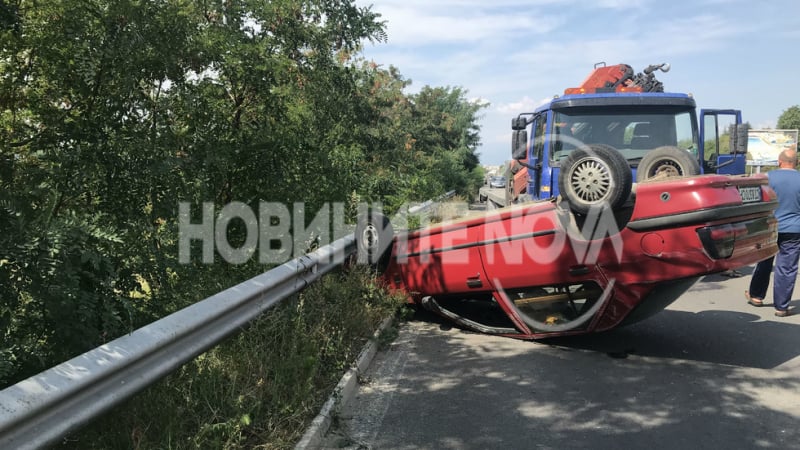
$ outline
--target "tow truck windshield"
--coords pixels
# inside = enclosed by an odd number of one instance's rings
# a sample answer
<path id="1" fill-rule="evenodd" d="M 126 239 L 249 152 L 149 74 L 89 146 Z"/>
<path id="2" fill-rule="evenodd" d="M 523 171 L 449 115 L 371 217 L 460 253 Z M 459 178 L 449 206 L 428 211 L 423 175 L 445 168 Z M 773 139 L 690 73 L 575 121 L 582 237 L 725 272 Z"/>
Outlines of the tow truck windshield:
<path id="1" fill-rule="evenodd" d="M 613 112 L 604 107 L 602 111 L 592 111 L 588 108 L 561 109 L 554 112 L 553 131 L 555 139 L 551 139 L 551 161 L 556 165 L 576 147 L 585 144 L 603 144 L 615 148 L 629 161 L 639 160 L 649 151 L 658 147 L 669 146 L 677 147 L 696 156 L 698 147 L 697 139 L 698 133 L 694 125 L 693 112 L 687 108 L 659 106 L 649 107 L 623 108 Z"/>

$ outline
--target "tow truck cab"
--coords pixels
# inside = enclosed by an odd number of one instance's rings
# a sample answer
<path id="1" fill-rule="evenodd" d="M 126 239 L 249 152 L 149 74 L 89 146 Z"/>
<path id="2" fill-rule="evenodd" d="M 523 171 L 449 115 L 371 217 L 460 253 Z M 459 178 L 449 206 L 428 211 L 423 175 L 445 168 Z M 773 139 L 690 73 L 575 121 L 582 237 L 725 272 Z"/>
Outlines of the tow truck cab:
<path id="1" fill-rule="evenodd" d="M 637 173 L 644 157 L 655 150 L 670 147 L 676 158 L 677 175 L 691 175 L 711 173 L 726 174 L 745 174 L 748 130 L 742 124 L 741 110 L 701 110 L 698 122 L 695 100 L 689 94 L 656 92 L 623 92 L 617 91 L 569 94 L 556 98 L 531 113 L 523 113 L 512 120 L 512 157 L 519 164 L 511 164 L 518 183 L 510 197 L 519 201 L 551 198 L 559 195 L 558 178 L 562 161 L 574 148 L 587 144 L 600 144 L 611 147 L 623 155 L 630 165 L 634 180 L 641 181 L 649 176 Z M 529 141 L 527 132 L 528 125 L 532 131 Z M 686 155 L 676 154 L 676 148 Z"/>

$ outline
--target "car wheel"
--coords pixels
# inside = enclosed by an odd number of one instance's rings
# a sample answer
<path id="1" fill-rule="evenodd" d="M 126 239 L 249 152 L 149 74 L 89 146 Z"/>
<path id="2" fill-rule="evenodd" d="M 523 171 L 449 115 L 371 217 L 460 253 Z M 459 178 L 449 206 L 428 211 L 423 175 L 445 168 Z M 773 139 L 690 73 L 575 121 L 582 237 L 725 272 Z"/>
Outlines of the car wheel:
<path id="1" fill-rule="evenodd" d="M 355 234 L 357 253 L 357 263 L 359 264 L 372 266 L 382 271 L 386 268 L 394 233 L 389 219 L 382 214 L 372 211 L 370 213 L 360 216 L 356 225 Z"/>
<path id="2" fill-rule="evenodd" d="M 572 211 L 578 214 L 587 214 L 592 208 L 597 207 L 609 206 L 614 209 L 621 207 L 627 200 L 630 194 L 632 186 L 632 174 L 626 159 L 615 148 L 597 143 L 572 150 L 562 163 L 558 181 L 560 193 L 567 201 Z"/>
<path id="3" fill-rule="evenodd" d="M 700 174 L 700 168 L 699 163 L 692 155 L 685 151 L 673 146 L 663 146 L 652 150 L 645 154 L 638 166 L 636 179 L 638 183 L 648 180 L 656 180 L 670 177 L 683 176 L 691 176 Z"/>

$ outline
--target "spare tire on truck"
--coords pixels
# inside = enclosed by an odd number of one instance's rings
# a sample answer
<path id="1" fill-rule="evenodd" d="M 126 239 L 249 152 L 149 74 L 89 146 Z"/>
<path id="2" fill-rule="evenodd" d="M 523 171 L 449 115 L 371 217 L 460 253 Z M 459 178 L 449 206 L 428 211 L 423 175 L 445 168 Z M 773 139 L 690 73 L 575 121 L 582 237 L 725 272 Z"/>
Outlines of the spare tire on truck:
<path id="1" fill-rule="evenodd" d="M 586 214 L 593 208 L 607 205 L 614 209 L 620 208 L 627 200 L 631 192 L 632 184 L 632 174 L 627 161 L 615 148 L 597 143 L 575 148 L 562 162 L 558 180 L 559 189 L 562 197 L 566 199 L 572 211 L 578 214 Z"/>
<path id="2" fill-rule="evenodd" d="M 357 254 L 357 263 L 363 265 L 368 265 L 377 269 L 378 271 L 383 272 L 388 265 L 394 234 L 392 226 L 388 218 L 382 214 L 371 210 L 369 213 L 359 216 L 356 226 L 355 235 Z"/>
<path id="3" fill-rule="evenodd" d="M 685 176 L 692 176 L 700 174 L 700 169 L 699 162 L 688 152 L 673 146 L 662 146 L 647 152 L 638 165 L 636 178 L 637 182 L 641 182 L 649 180 L 656 180 L 670 177 Z"/>

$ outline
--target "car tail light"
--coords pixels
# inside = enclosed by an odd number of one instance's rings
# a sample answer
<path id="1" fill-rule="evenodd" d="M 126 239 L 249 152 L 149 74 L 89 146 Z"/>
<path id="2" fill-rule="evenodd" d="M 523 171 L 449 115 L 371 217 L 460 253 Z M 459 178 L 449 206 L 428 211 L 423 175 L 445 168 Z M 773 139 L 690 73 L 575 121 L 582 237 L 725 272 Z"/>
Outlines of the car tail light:
<path id="1" fill-rule="evenodd" d="M 736 224 L 726 224 L 701 228 L 697 230 L 699 236 L 704 248 L 711 258 L 716 259 L 722 259 L 729 258 L 733 252 L 736 238 L 747 235 L 748 231 L 746 225 L 742 223 Z"/>

